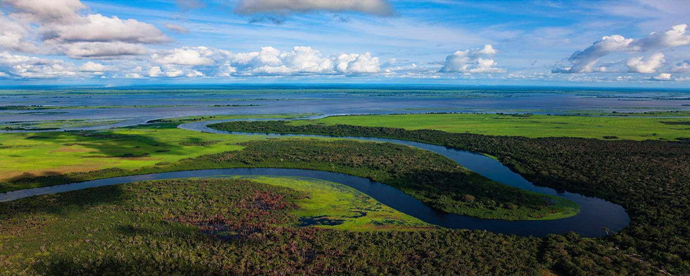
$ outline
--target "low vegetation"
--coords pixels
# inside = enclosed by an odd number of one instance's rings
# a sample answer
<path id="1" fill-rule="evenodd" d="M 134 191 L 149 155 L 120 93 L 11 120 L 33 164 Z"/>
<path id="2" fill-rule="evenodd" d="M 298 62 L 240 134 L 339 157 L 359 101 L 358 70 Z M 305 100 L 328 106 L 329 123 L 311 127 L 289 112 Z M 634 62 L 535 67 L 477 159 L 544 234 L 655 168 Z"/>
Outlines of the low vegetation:
<path id="1" fill-rule="evenodd" d="M 241 149 L 237 144 L 247 141 L 261 139 L 260 137 L 252 137 L 232 135 L 222 135 L 196 132 L 176 128 L 179 124 L 194 121 L 248 118 L 292 118 L 308 116 L 313 114 L 270 114 L 266 115 L 233 115 L 189 117 L 176 119 L 162 119 L 160 123 L 155 124 L 101 131 L 81 131 L 28 133 L 0 133 L 0 181 L 17 178 L 46 175 L 55 175 L 73 172 L 82 172 L 112 168 L 131 170 L 154 165 L 160 162 L 175 162 L 185 158 L 196 157 L 201 155 Z M 6 187 L 0 187 L 0 192 L 7 191 Z"/>

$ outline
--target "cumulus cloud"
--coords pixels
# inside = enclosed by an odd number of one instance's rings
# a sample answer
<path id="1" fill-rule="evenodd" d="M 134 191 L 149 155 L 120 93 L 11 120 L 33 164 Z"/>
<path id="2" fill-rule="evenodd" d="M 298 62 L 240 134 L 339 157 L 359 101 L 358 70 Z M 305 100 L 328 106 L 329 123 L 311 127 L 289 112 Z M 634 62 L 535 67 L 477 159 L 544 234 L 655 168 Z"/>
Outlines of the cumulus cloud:
<path id="1" fill-rule="evenodd" d="M 373 73 L 378 73 L 380 70 L 379 58 L 370 56 L 372 55 L 368 52 L 363 54 L 342 54 L 338 56 L 336 70 L 342 73 L 351 75 Z"/>
<path id="2" fill-rule="evenodd" d="M 387 16 L 393 13 L 392 5 L 386 0 L 339 0 L 335 1 L 329 0 L 240 0 L 235 9 L 236 12 L 241 14 L 274 13 L 282 14 L 291 13 L 302 13 L 319 11 L 338 12 L 356 12 L 381 16 Z"/>
<path id="3" fill-rule="evenodd" d="M 597 41 L 591 46 L 582 51 L 578 51 L 572 54 L 568 60 L 572 65 L 571 67 L 554 69 L 554 72 L 561 73 L 584 73 L 596 71 L 593 68 L 596 63 L 603 57 L 615 52 L 618 52 L 628 50 L 630 45 L 635 40 L 631 39 L 626 39 L 625 37 L 618 35 L 614 35 L 610 36 L 604 36 L 601 40 Z"/>
<path id="4" fill-rule="evenodd" d="M 163 74 L 162 70 L 160 66 L 154 66 L 149 69 L 148 74 L 151 77 L 159 77 L 163 75 Z"/>
<path id="5" fill-rule="evenodd" d="M 578 73 L 601 72 L 603 67 L 597 67 L 596 64 L 600 59 L 613 53 L 626 53 L 641 52 L 690 45 L 690 35 L 685 34 L 688 28 L 687 24 L 674 25 L 671 29 L 664 32 L 654 32 L 643 38 L 638 40 L 628 38 L 618 35 L 606 36 L 589 47 L 584 50 L 573 53 L 568 60 L 571 66 L 560 66 L 552 70 L 553 73 Z M 646 73 L 651 73 L 655 72 L 657 68 L 663 64 L 664 60 L 663 54 L 654 54 L 649 60 L 644 61 L 639 57 L 628 60 L 627 64 L 631 72 Z M 649 66 L 655 66 L 653 69 Z"/>
<path id="6" fill-rule="evenodd" d="M 496 68 L 497 64 L 492 58 L 497 52 L 492 45 L 486 45 L 480 49 L 470 49 L 462 51 L 456 51 L 454 54 L 447 56 L 444 64 L 440 71 L 440 72 L 453 73 L 504 73 L 506 70 L 500 68 Z"/>
<path id="7" fill-rule="evenodd" d="M 97 14 L 92 14 L 83 18 L 79 24 L 57 25 L 51 28 L 51 32 L 45 35 L 47 40 L 63 42 L 104 42 L 113 41 L 133 43 L 142 43 L 149 44 L 166 42 L 170 40 L 159 30 L 151 24 L 145 23 L 132 19 L 122 20 L 117 17 L 108 17 Z"/>
<path id="8" fill-rule="evenodd" d="M 16 51 L 27 52 L 38 52 L 39 47 L 43 53 L 62 53 L 74 58 L 88 58 L 92 59 L 111 58 L 118 56 L 139 55 L 147 53 L 143 45 L 163 43 L 171 40 L 160 30 L 150 24 L 131 19 L 121 19 L 115 16 L 109 17 L 98 14 L 80 14 L 88 9 L 80 0 L 55 0 L 47 1 L 25 0 L 0 0 L 12 13 L 8 16 L 0 15 L 0 47 Z M 32 43 L 26 39 L 32 32 L 42 40 L 42 44 Z"/>
<path id="9" fill-rule="evenodd" d="M 686 45 L 690 45 L 690 34 L 685 34 L 688 28 L 688 24 L 681 24 L 679 25 L 674 25 L 671 29 L 664 32 L 654 32 L 646 37 L 635 42 L 633 46 L 638 47 L 642 50 L 648 50 L 665 48 L 682 46 Z"/>
<path id="10" fill-rule="evenodd" d="M 201 65 L 211 65 L 216 62 L 211 57 L 214 53 L 209 48 L 203 47 L 188 47 L 186 48 L 182 48 L 174 49 L 170 51 L 164 51 L 163 53 L 157 54 L 152 55 L 152 60 L 157 63 L 161 64 L 176 65 L 198 66 Z"/>
<path id="11" fill-rule="evenodd" d="M 0 71 L 6 72 L 6 75 L 25 79 L 67 77 L 79 76 L 78 68 L 73 64 L 59 60 L 45 59 L 27 56 L 12 54 L 8 52 L 0 52 Z"/>
<path id="12" fill-rule="evenodd" d="M 48 1 L 26 0 L 0 0 L 0 2 L 5 3 L 17 11 L 16 15 L 25 19 L 37 22 L 54 23 L 76 23 L 80 18 L 79 11 L 83 10 L 87 8 L 80 0 L 52 0 Z"/>
<path id="13" fill-rule="evenodd" d="M 80 71 L 87 72 L 104 72 L 109 70 L 110 69 L 106 66 L 102 64 L 90 61 L 85 63 L 80 67 Z"/>
<path id="14" fill-rule="evenodd" d="M 223 72 L 218 74 L 223 76 L 234 75 L 302 75 L 337 74 L 352 75 L 372 73 L 376 73 L 380 71 L 379 59 L 376 57 L 372 57 L 370 53 L 358 54 L 342 54 L 336 57 L 324 56 L 317 50 L 307 47 L 298 47 L 293 47 L 292 51 L 281 51 L 272 47 L 263 47 L 259 52 L 233 53 L 226 53 L 228 58 L 223 67 Z"/>
<path id="15" fill-rule="evenodd" d="M 658 81 L 667 81 L 671 80 L 672 76 L 672 74 L 668 73 L 661 73 L 657 75 L 652 77 L 651 80 Z"/>
<path id="16" fill-rule="evenodd" d="M 665 61 L 664 54 L 662 53 L 656 53 L 645 59 L 642 57 L 637 57 L 629 59 L 626 64 L 629 68 L 629 72 L 638 73 L 655 73 L 657 69 L 663 65 Z"/>
<path id="17" fill-rule="evenodd" d="M 673 72 L 680 73 L 690 73 L 690 60 L 688 60 L 678 63 L 672 67 L 671 71 Z"/>
<path id="18" fill-rule="evenodd" d="M 126 73 L 125 76 L 125 78 L 134 79 L 139 79 L 144 78 L 141 74 L 137 73 Z"/>
<path id="19" fill-rule="evenodd" d="M 0 48 L 4 48 L 10 50 L 16 51 L 35 52 L 39 49 L 31 42 L 27 40 L 29 33 L 29 27 L 19 23 L 7 17 L 0 11 Z"/>
<path id="20" fill-rule="evenodd" d="M 55 49 L 58 49 L 66 55 L 72 58 L 80 59 L 84 58 L 101 59 L 111 59 L 126 56 L 140 55 L 147 54 L 148 52 L 147 48 L 142 45 L 122 42 L 76 42 L 78 43 L 73 43 L 57 45 Z"/>

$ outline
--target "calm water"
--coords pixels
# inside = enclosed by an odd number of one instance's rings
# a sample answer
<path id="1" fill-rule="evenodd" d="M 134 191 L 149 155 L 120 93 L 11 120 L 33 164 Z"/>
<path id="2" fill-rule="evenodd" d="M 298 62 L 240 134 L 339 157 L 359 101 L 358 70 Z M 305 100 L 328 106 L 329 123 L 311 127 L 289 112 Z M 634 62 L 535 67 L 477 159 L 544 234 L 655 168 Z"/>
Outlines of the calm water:
<path id="1" fill-rule="evenodd" d="M 0 110 L 0 123 L 52 120 L 73 120 L 77 119 L 96 120 L 123 120 L 114 126 L 136 125 L 154 119 L 201 115 L 242 114 L 309 113 L 330 114 L 380 114 L 403 113 L 452 112 L 524 112 L 539 114 L 556 114 L 578 112 L 633 112 L 667 110 L 690 110 L 690 93 L 675 91 L 621 90 L 532 89 L 524 88 L 498 89 L 438 89 L 420 90 L 385 87 L 376 89 L 348 88 L 310 88 L 308 89 L 270 89 L 266 88 L 245 90 L 237 88 L 229 89 L 183 90 L 161 89 L 144 91 L 132 90 L 86 90 L 18 91 L 0 90 L 0 106 L 54 106 L 62 109 L 40 110 Z M 224 105 L 253 105 L 257 106 L 231 107 Z M 92 108 L 97 106 L 118 108 Z"/>

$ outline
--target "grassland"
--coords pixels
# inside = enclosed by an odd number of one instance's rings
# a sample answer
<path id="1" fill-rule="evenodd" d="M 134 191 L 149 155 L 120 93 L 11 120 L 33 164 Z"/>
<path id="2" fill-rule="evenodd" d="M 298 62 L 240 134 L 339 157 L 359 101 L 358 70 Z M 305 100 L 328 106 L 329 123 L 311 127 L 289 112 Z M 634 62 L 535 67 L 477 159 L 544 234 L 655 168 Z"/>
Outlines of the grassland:
<path id="1" fill-rule="evenodd" d="M 247 116 L 235 115 L 220 116 L 192 117 L 176 119 L 166 119 L 164 123 L 147 126 L 114 129 L 109 131 L 91 132 L 1 133 L 0 139 L 0 181 L 14 178 L 99 170 L 109 168 L 118 168 L 128 170 L 154 165 L 161 162 L 175 162 L 185 158 L 190 158 L 208 154 L 242 149 L 236 144 L 252 140 L 261 139 L 261 137 L 211 134 L 184 130 L 175 128 L 178 124 L 191 121 L 247 118 Z M 303 114 L 279 115 L 252 115 L 251 118 L 291 118 L 304 116 Z"/>
<path id="2" fill-rule="evenodd" d="M 294 209 L 291 213 L 301 218 L 299 225 L 313 226 L 321 228 L 354 231 L 403 230 L 430 230 L 436 228 L 411 216 L 399 212 L 350 187 L 341 184 L 315 179 L 284 177 L 244 176 L 235 178 L 254 182 L 268 184 L 274 186 L 288 188 L 308 195 L 295 200 L 298 208 Z"/>
<path id="3" fill-rule="evenodd" d="M 340 116 L 308 121 L 292 121 L 293 125 L 321 124 L 330 125 L 341 124 L 372 127 L 386 127 L 403 128 L 408 130 L 427 129 L 439 130 L 452 133 L 467 133 L 487 135 L 514 136 L 520 136 L 532 138 L 549 137 L 571 137 L 605 139 L 654 140 L 674 140 L 678 138 L 687 138 L 690 130 L 690 125 L 674 124 L 674 122 L 690 123 L 690 118 L 660 118 L 652 116 L 565 116 L 529 115 L 473 114 L 408 114 L 400 115 Z"/>

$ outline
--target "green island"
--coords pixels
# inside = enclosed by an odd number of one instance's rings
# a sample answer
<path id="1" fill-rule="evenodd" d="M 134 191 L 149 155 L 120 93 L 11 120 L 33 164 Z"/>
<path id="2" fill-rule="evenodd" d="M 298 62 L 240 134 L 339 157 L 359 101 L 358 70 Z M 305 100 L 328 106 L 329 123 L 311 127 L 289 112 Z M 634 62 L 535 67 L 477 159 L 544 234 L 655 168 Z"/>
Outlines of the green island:
<path id="1" fill-rule="evenodd" d="M 164 274 L 175 271 L 190 274 L 272 274 L 280 272 L 295 274 L 469 274 L 559 275 L 626 274 L 643 275 L 688 272 L 688 241 L 682 233 L 688 229 L 683 201 L 689 194 L 680 181 L 687 175 L 688 150 L 684 141 L 641 141 L 555 137 L 538 138 L 443 132 L 431 124 L 416 130 L 324 122 L 342 118 L 357 120 L 355 116 L 306 121 L 230 122 L 212 126 L 231 131 L 296 133 L 394 138 L 436 144 L 491 155 L 535 183 L 607 199 L 625 206 L 633 222 L 622 231 L 603 238 L 591 239 L 572 234 L 533 238 L 479 231 L 439 229 L 391 209 L 348 187 L 318 180 L 268 177 L 251 177 L 157 181 L 126 184 L 30 198 L 0 204 L 0 264 L 7 268 L 2 274 L 120 274 L 135 273 Z M 163 119 L 146 125 L 102 131 L 0 134 L 0 160 L 3 164 L 0 192 L 120 176 L 195 169 L 271 167 L 311 169 L 338 172 L 369 178 L 396 187 L 436 209 L 479 217 L 509 219 L 554 219 L 574 215 L 578 210 L 568 202 L 552 202 L 542 195 L 527 192 L 489 181 L 437 154 L 395 144 L 362 142 L 333 138 L 279 138 L 194 132 L 176 128 L 180 123 L 220 118 Z M 265 115 L 269 118 L 295 118 L 303 116 Z M 661 132 L 666 123 L 650 130 Z M 610 135 L 624 136 L 614 130 Z M 263 216 L 250 215 L 260 211 Z"/>

